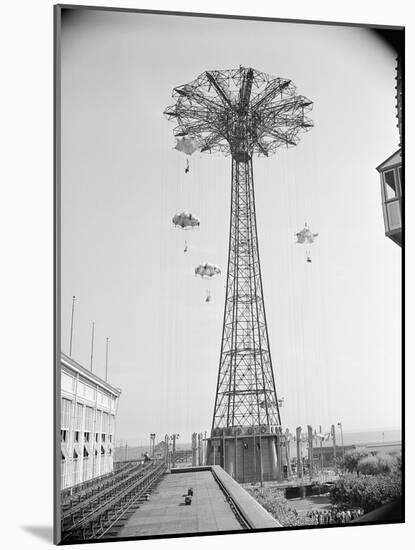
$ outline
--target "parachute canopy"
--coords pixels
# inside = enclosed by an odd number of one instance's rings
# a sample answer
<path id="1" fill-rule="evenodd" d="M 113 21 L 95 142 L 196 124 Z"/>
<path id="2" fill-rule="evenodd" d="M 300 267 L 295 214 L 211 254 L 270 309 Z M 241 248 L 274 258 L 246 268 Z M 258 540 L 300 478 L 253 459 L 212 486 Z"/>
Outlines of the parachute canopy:
<path id="1" fill-rule="evenodd" d="M 221 273 L 221 271 L 219 267 L 215 265 L 207 263 L 204 263 L 195 268 L 195 275 L 199 275 L 202 277 L 210 277 L 210 278 Z"/>
<path id="2" fill-rule="evenodd" d="M 186 154 L 187 155 L 192 155 L 198 148 L 196 141 L 193 138 L 189 137 L 184 137 L 181 139 L 176 139 L 176 144 L 174 148 L 175 149 Z"/>
<path id="3" fill-rule="evenodd" d="M 304 228 L 300 231 L 294 234 L 297 238 L 297 243 L 302 244 L 306 242 L 309 243 L 313 243 L 316 236 L 317 238 L 318 234 L 319 233 L 312 233 L 307 224 L 308 223 L 306 223 Z"/>
<path id="4" fill-rule="evenodd" d="M 200 222 L 198 218 L 194 217 L 191 213 L 186 212 L 182 212 L 174 215 L 172 219 L 173 224 L 180 227 L 184 229 L 196 227 L 195 226 L 200 226 Z"/>

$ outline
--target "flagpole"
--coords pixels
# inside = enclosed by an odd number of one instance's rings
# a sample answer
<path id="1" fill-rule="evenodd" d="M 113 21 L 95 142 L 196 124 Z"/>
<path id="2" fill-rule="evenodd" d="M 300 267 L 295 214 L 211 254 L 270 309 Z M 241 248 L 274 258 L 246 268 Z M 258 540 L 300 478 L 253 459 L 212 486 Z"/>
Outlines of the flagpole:
<path id="1" fill-rule="evenodd" d="M 92 322 L 92 326 L 91 343 L 91 350 L 90 365 L 90 369 L 92 373 L 93 367 L 93 358 L 94 340 L 94 332 L 95 324 L 96 323 Z"/>
<path id="2" fill-rule="evenodd" d="M 107 336 L 106 341 L 106 356 L 105 373 L 105 380 L 107 383 L 108 379 L 108 345 L 109 339 Z"/>
<path id="3" fill-rule="evenodd" d="M 73 356 L 72 355 L 72 349 L 73 331 L 74 312 L 75 298 L 75 296 L 73 296 L 72 305 L 71 321 L 70 332 L 69 354 L 69 357 Z"/>

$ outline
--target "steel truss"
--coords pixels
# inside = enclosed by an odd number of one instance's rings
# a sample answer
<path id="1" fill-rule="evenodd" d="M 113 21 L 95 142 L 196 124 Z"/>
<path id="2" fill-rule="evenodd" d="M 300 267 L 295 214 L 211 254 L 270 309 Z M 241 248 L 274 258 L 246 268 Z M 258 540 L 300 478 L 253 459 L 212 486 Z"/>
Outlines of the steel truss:
<path id="1" fill-rule="evenodd" d="M 212 429 L 240 426 L 265 425 L 279 426 L 281 423 L 271 359 L 265 312 L 258 246 L 253 180 L 252 159 L 241 161 L 232 159 L 232 170 L 231 221 L 226 294 L 219 371 Z"/>
<path id="2" fill-rule="evenodd" d="M 256 219 L 252 161 L 252 155 L 268 156 L 281 147 L 295 146 L 299 141 L 298 133 L 311 129 L 314 123 L 306 116 L 312 107 L 312 102 L 304 96 L 296 95 L 296 88 L 290 80 L 271 76 L 253 69 L 241 67 L 237 69 L 205 72 L 192 82 L 175 88 L 173 93 L 176 103 L 165 110 L 166 117 L 179 123 L 174 130 L 175 137 L 188 136 L 195 140 L 202 152 L 221 152 L 232 157 L 232 183 L 231 216 L 226 294 L 220 360 L 211 436 L 230 435 L 228 428 L 235 428 L 241 435 L 247 427 L 260 426 L 269 433 L 280 433 L 281 422 L 270 351 L 261 276 Z"/>

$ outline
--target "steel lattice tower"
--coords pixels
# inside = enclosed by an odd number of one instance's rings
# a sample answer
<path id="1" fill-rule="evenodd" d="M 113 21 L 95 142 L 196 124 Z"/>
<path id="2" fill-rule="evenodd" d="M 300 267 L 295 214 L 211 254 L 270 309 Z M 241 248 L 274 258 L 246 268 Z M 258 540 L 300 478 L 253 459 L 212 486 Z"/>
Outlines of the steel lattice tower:
<path id="1" fill-rule="evenodd" d="M 273 441 L 281 434 L 281 421 L 273 371 L 265 312 L 257 235 L 252 156 L 268 156 L 276 152 L 277 148 L 293 146 L 299 142 L 298 134 L 311 128 L 313 124 L 306 114 L 312 107 L 312 102 L 303 96 L 297 95 L 295 87 L 290 80 L 273 77 L 250 68 L 241 67 L 234 70 L 206 71 L 191 83 L 176 87 L 172 93 L 177 103 L 164 111 L 168 119 L 176 119 L 178 124 L 174 131 L 176 137 L 187 136 L 195 141 L 202 152 L 221 152 L 232 157 L 232 179 L 231 212 L 226 293 L 220 360 L 211 436 L 211 454 L 216 452 L 223 466 L 237 478 L 237 462 L 242 463 L 243 474 L 239 474 L 238 479 L 246 481 L 255 476 L 252 464 L 256 462 L 256 443 L 253 447 L 253 459 L 246 461 L 249 438 L 255 438 L 256 434 L 264 434 L 268 460 L 265 467 L 269 479 L 275 476 L 278 445 L 272 450 Z"/>

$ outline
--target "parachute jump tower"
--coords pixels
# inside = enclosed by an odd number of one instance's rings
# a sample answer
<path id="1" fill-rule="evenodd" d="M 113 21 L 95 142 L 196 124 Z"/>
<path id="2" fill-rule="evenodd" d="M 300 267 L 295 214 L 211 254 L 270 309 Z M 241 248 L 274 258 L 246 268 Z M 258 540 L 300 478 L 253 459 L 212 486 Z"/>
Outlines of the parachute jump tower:
<path id="1" fill-rule="evenodd" d="M 178 121 L 173 133 L 177 137 L 185 136 L 194 140 L 201 152 L 220 152 L 232 158 L 231 214 L 226 292 L 221 349 L 211 436 L 208 442 L 207 463 L 220 465 L 239 482 L 278 479 L 282 470 L 284 439 L 271 357 L 264 302 L 258 245 L 252 161 L 253 155 L 269 157 L 280 147 L 296 146 L 299 141 L 298 133 L 311 129 L 314 123 L 305 115 L 312 109 L 312 102 L 303 96 L 296 94 L 296 88 L 290 80 L 271 76 L 253 69 L 241 67 L 237 69 L 206 71 L 192 82 L 174 88 L 173 93 L 176 103 L 163 111 L 168 119 Z"/>

